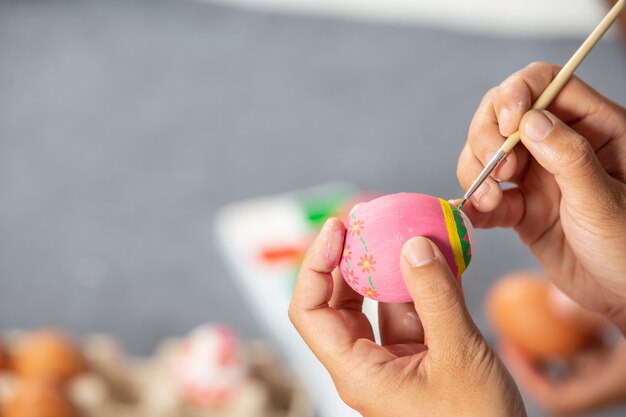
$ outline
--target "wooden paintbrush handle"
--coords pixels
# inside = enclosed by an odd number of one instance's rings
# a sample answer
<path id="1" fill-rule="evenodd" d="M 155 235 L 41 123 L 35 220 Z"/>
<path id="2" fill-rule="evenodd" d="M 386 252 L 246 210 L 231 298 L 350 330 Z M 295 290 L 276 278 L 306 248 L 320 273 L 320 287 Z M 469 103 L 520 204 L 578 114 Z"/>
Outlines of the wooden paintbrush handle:
<path id="1" fill-rule="evenodd" d="M 565 85 L 582 62 L 593 48 L 615 21 L 623 10 L 626 4 L 626 0 L 619 0 L 583 43 L 539 97 L 531 108 L 535 109 L 542 110 L 548 107 L 548 106 Z M 519 131 L 517 131 L 507 138 L 500 149 L 508 154 L 520 140 L 521 136 Z"/>

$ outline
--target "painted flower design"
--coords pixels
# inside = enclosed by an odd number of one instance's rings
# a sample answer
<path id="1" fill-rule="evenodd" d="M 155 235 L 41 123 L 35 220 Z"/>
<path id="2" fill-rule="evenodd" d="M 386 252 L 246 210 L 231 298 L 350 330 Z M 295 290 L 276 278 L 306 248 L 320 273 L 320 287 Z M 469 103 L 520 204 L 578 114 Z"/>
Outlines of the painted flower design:
<path id="1" fill-rule="evenodd" d="M 349 226 L 349 230 L 352 236 L 358 235 L 359 237 L 361 234 L 361 232 L 364 228 L 363 224 L 365 223 L 361 220 L 359 220 L 355 219 Z"/>
<path id="2" fill-rule="evenodd" d="M 346 281 L 352 286 L 356 286 L 359 282 L 359 278 L 354 275 L 353 271 L 346 269 L 343 270 L 343 275 Z"/>
<path id="3" fill-rule="evenodd" d="M 363 287 L 362 291 L 367 298 L 376 299 L 379 295 L 379 293 L 374 289 L 370 287 Z"/>
<path id="4" fill-rule="evenodd" d="M 373 255 L 368 255 L 366 254 L 362 257 L 360 257 L 360 261 L 357 265 L 362 268 L 362 272 L 367 273 L 375 272 L 376 270 L 375 266 L 373 265 L 376 265 L 376 261 L 374 259 Z"/>
<path id="5" fill-rule="evenodd" d="M 351 260 L 351 253 L 352 255 L 351 247 L 350 245 L 346 245 L 344 248 L 342 256 L 343 258 L 346 262 L 350 262 Z"/>

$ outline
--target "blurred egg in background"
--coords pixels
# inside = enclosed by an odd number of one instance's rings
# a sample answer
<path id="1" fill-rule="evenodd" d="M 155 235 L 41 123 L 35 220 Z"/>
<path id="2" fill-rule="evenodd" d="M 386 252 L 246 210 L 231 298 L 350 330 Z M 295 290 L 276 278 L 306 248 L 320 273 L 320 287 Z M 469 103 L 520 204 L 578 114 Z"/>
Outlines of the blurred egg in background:
<path id="1" fill-rule="evenodd" d="M 546 280 L 541 274 L 531 271 L 517 271 L 499 280 L 488 292 L 486 308 L 489 321 L 498 335 L 502 338 L 518 347 L 534 359 L 543 360 L 570 356 L 599 338 L 608 323 L 599 316 L 579 306 Z"/>

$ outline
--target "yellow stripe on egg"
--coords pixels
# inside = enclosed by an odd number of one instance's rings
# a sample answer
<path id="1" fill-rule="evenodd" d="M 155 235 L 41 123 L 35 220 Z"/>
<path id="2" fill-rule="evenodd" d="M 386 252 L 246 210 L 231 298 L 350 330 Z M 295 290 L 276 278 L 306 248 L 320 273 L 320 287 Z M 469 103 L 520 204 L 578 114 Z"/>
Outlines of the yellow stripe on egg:
<path id="1" fill-rule="evenodd" d="M 450 204 L 446 201 L 440 198 L 439 200 L 442 210 L 444 216 L 444 220 L 448 234 L 457 269 L 457 277 L 460 277 L 466 266 L 463 256 L 463 252 L 453 212 Z"/>

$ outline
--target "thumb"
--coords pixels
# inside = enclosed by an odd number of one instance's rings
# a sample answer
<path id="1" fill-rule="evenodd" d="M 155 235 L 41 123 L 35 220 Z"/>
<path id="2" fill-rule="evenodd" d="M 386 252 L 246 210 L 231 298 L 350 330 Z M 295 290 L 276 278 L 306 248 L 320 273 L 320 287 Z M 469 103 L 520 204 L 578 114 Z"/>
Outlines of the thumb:
<path id="1" fill-rule="evenodd" d="M 467 343 L 477 331 L 465 305 L 460 281 L 454 277 L 441 252 L 434 243 L 424 237 L 414 237 L 406 242 L 402 250 L 401 269 L 405 284 L 414 302 L 415 307 L 424 328 L 425 340 L 429 347 L 429 351 L 434 354 L 449 351 L 452 347 Z"/>
<path id="2" fill-rule="evenodd" d="M 591 204 L 598 204 L 602 207 L 606 207 L 606 198 L 609 198 L 610 189 L 609 184 L 610 178 L 598 160 L 594 151 L 589 141 L 548 111 L 530 110 L 522 119 L 520 126 L 521 139 L 528 150 L 539 164 L 546 170 L 554 176 L 566 204 L 574 206 L 587 207 Z M 591 194 L 597 197 L 590 199 Z"/>

